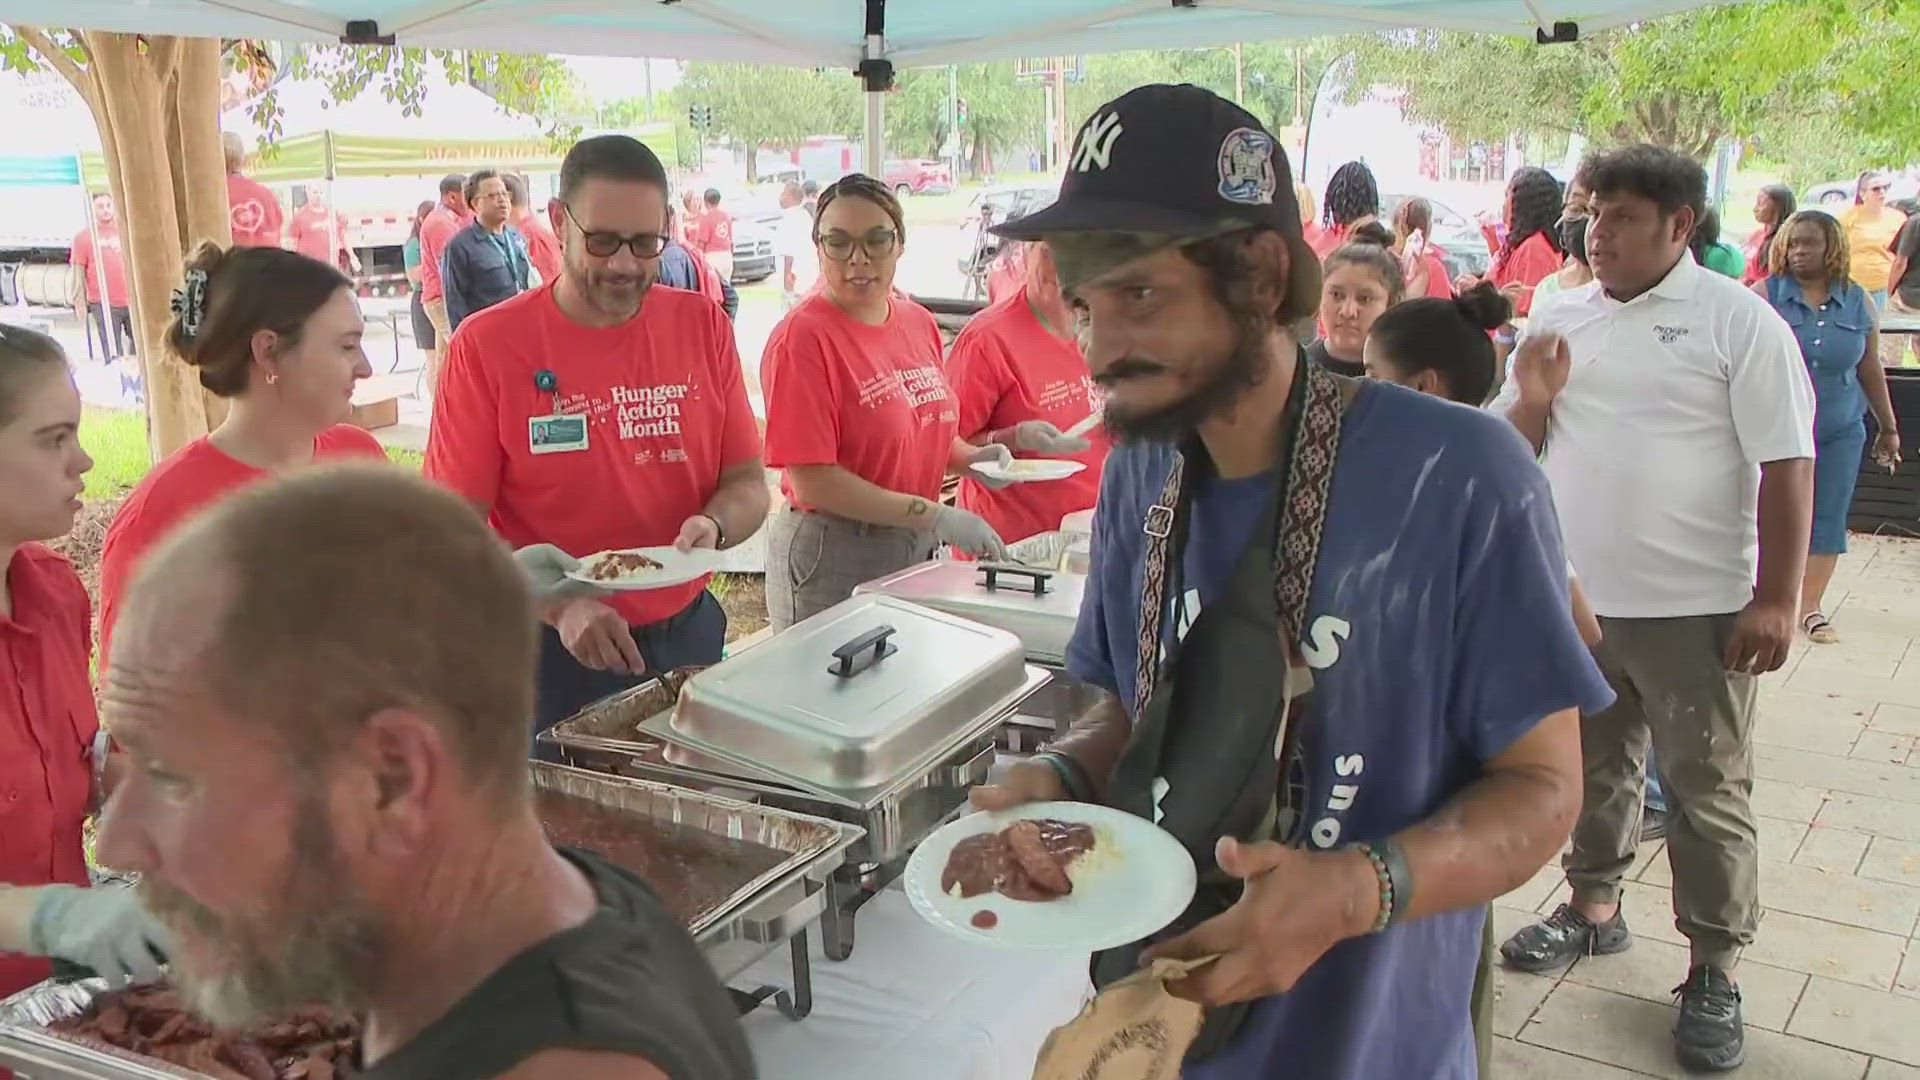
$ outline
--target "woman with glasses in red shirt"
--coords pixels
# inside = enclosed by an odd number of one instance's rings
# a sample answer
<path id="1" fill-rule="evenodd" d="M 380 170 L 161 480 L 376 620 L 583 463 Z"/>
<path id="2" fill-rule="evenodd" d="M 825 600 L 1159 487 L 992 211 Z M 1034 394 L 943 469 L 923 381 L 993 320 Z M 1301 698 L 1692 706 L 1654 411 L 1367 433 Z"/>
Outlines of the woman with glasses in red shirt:
<path id="1" fill-rule="evenodd" d="M 766 460 L 782 470 L 787 505 L 770 519 L 767 594 L 770 622 L 778 630 L 847 598 L 856 585 L 931 558 L 943 542 L 974 556 L 1004 557 L 1003 540 L 980 516 L 939 501 L 945 478 L 981 463 L 1011 461 L 1005 446 L 977 447 L 958 437 L 959 409 L 943 374 L 942 339 L 932 314 L 892 287 L 906 232 L 899 202 L 883 183 L 855 173 L 821 191 L 814 235 L 822 272 L 822 287 L 783 318 L 766 343 L 761 372 L 766 402 Z"/>
<path id="2" fill-rule="evenodd" d="M 71 564 L 42 544 L 72 528 L 90 459 L 77 440 L 82 404 L 58 344 L 42 333 L 0 324 L 0 668 L 9 676 L 0 683 L 0 999 L 40 981 L 50 974 L 49 957 L 74 962 L 113 979 L 155 974 L 163 938 L 128 888 L 90 888 L 81 828 L 95 798 L 95 764 L 104 755 L 89 677 L 91 614 L 87 592 Z"/>

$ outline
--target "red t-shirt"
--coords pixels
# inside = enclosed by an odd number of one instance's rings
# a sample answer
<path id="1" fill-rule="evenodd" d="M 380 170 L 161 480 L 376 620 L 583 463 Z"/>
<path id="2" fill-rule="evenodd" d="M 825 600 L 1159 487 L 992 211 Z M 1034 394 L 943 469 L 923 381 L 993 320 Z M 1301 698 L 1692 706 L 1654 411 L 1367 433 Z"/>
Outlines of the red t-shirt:
<path id="1" fill-rule="evenodd" d="M 727 211 L 721 208 L 712 208 L 703 212 L 691 230 L 691 236 L 695 250 L 704 253 L 716 253 L 731 254 L 733 247 L 733 218 Z"/>
<path id="2" fill-rule="evenodd" d="M 1349 231 L 1348 227 L 1336 224 L 1324 228 L 1317 235 L 1309 239 L 1309 246 L 1322 261 L 1346 243 Z"/>
<path id="3" fill-rule="evenodd" d="M 1515 316 L 1529 315 L 1534 287 L 1549 274 L 1556 272 L 1565 264 L 1565 257 L 1554 248 L 1543 232 L 1535 232 L 1515 248 L 1511 249 L 1498 259 L 1489 276 L 1496 286 L 1503 288 L 1512 284 L 1524 286 L 1516 304 Z"/>
<path id="4" fill-rule="evenodd" d="M 1436 245 L 1428 244 L 1422 254 L 1422 260 L 1428 276 L 1425 297 L 1451 299 L 1455 294 L 1443 257 L 1443 253 Z"/>
<path id="5" fill-rule="evenodd" d="M 1746 260 L 1742 283 L 1750 286 L 1770 275 L 1769 259 L 1771 255 L 1765 244 L 1769 227 L 1762 225 L 1751 234 L 1743 247 Z"/>
<path id="6" fill-rule="evenodd" d="M 562 313 L 548 284 L 469 316 L 452 342 L 434 405 L 424 474 L 479 504 L 498 533 L 514 548 L 546 541 L 579 558 L 605 550 L 670 544 L 687 518 L 700 513 L 717 490 L 722 471 L 758 457 L 761 446 L 730 324 L 719 307 L 698 294 L 662 286 L 649 288 L 636 317 L 616 327 L 583 327 Z M 703 578 L 672 588 L 622 593 L 605 601 L 634 625 L 658 622 L 684 609 L 706 585 Z M 587 416 L 586 449 L 533 454 L 529 421 L 554 414 L 556 395 L 563 413 Z M 544 369 L 556 376 L 557 394 L 537 389 L 535 378 Z"/>
<path id="7" fill-rule="evenodd" d="M 932 313 L 904 296 L 895 296 L 887 323 L 874 328 L 852 319 L 823 294 L 816 293 L 796 306 L 773 331 L 765 346 L 760 373 L 767 406 L 767 461 L 774 467 L 833 463 L 882 488 L 932 500 L 938 499 L 958 426 L 958 408 L 942 372 L 942 339 Z M 792 505 L 808 510 L 796 497 L 789 477 L 782 486 Z"/>
<path id="8" fill-rule="evenodd" d="M 227 180 L 232 235 L 235 246 L 260 246 L 277 247 L 282 245 L 283 211 L 274 193 L 263 184 L 237 173 L 229 173 Z"/>
<path id="9" fill-rule="evenodd" d="M 181 448 L 149 472 L 133 490 L 117 512 L 105 535 L 101 556 L 99 594 L 101 616 L 99 668 L 105 670 L 119 602 L 136 574 L 140 559 L 179 524 L 228 493 L 268 476 L 267 472 L 234 459 L 214 445 L 208 437 L 202 437 Z M 384 450 L 372 435 L 360 428 L 342 423 L 324 431 L 314 441 L 314 458 L 384 457 Z"/>
<path id="10" fill-rule="evenodd" d="M 1080 422 L 1099 407 L 1099 399 L 1079 347 L 1046 330 L 1022 291 L 999 300 L 971 319 L 956 339 L 947 363 L 948 380 L 959 403 L 959 435 L 971 442 L 984 442 L 986 434 L 1028 420 L 1047 420 L 1063 431 Z M 980 515 L 1009 543 L 1058 528 L 1062 516 L 1094 506 L 1109 442 L 1098 428 L 1088 434 L 1092 447 L 1070 459 L 1086 463 L 1087 469 L 1060 481 L 1014 484 L 996 491 L 964 476 L 959 488 L 959 505 Z"/>
<path id="11" fill-rule="evenodd" d="M 559 239 L 553 230 L 537 216 L 528 211 L 516 224 L 526 239 L 530 260 L 544 284 L 558 280 L 562 265 L 562 251 Z"/>
<path id="12" fill-rule="evenodd" d="M 325 211 L 317 209 L 310 203 L 302 206 L 293 215 L 290 230 L 294 250 L 311 258 L 330 264 L 335 264 L 338 250 L 347 246 L 346 219 L 343 213 L 335 212 L 335 236 L 330 237 Z"/>
<path id="13" fill-rule="evenodd" d="M 102 230 L 99 239 L 99 262 L 105 273 L 110 307 L 125 307 L 129 305 L 129 294 L 121 240 L 116 231 Z M 90 231 L 82 230 L 76 237 L 71 248 L 70 259 L 73 266 L 84 278 L 87 302 L 94 305 L 100 302 L 100 270 L 95 268 L 95 252 L 94 237 Z"/>
<path id="14" fill-rule="evenodd" d="M 465 226 L 465 220 L 442 204 L 436 206 L 422 222 L 420 234 L 421 258 L 421 298 L 424 303 L 443 299 L 444 295 L 440 265 L 442 255 L 449 240 Z"/>
<path id="15" fill-rule="evenodd" d="M 27 886 L 61 883 L 83 885 L 88 881 L 81 830 L 92 798 L 91 749 L 98 727 L 88 668 L 91 645 L 89 600 L 79 577 L 65 559 L 37 543 L 19 547 L 4 568 L 13 611 L 0 618 L 0 709 L 0 884 Z M 45 979 L 51 970 L 45 960 L 0 953 L 0 999 Z"/>

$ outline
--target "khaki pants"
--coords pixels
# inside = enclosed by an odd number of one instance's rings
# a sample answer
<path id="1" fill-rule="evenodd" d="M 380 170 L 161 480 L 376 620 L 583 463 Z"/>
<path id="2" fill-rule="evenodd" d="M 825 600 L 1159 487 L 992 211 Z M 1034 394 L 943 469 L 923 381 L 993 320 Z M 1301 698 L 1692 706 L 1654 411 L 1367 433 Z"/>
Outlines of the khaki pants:
<path id="1" fill-rule="evenodd" d="M 1470 999 L 1470 1016 L 1475 1037 L 1478 1065 L 1478 1076 L 1483 1080 L 1491 1077 L 1491 1059 L 1493 1042 L 1494 966 L 1496 952 L 1495 929 L 1491 906 L 1489 906 L 1484 924 L 1481 954 Z"/>
<path id="2" fill-rule="evenodd" d="M 445 301 L 444 297 L 422 302 L 422 308 L 434 329 L 434 346 L 432 358 L 425 374 L 426 388 L 430 394 L 436 389 L 438 376 L 445 359 L 452 331 Z"/>
<path id="3" fill-rule="evenodd" d="M 1595 657 L 1618 698 L 1611 708 L 1581 719 L 1585 801 L 1564 864 L 1576 900 L 1605 904 L 1616 902 L 1636 851 L 1642 810 L 1645 759 L 1650 737 L 1668 804 L 1667 839 L 1676 927 L 1692 943 L 1694 960 L 1729 968 L 1755 936 L 1759 914 L 1756 822 L 1750 807 L 1755 679 L 1725 671 L 1722 654 L 1736 617 L 1731 614 L 1657 619 L 1600 618 L 1604 636 Z"/>
<path id="4" fill-rule="evenodd" d="M 774 511 L 769 520 L 766 590 L 770 626 L 778 631 L 849 598 L 856 586 L 931 559 L 938 545 L 930 533 L 905 528 L 873 525 L 787 506 Z"/>

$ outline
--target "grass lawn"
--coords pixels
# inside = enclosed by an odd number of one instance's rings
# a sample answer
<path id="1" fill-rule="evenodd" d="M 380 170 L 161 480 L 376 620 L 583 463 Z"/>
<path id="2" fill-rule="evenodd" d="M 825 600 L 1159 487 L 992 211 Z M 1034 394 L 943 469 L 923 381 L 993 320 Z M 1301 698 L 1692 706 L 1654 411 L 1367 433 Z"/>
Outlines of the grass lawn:
<path id="1" fill-rule="evenodd" d="M 137 411 L 84 406 L 80 434 L 81 443 L 96 464 L 87 475 L 83 497 L 89 500 L 109 498 L 123 494 L 141 479 L 151 467 L 144 415 Z M 388 457 L 397 463 L 417 470 L 422 465 L 422 455 L 415 451 L 389 448 Z"/>

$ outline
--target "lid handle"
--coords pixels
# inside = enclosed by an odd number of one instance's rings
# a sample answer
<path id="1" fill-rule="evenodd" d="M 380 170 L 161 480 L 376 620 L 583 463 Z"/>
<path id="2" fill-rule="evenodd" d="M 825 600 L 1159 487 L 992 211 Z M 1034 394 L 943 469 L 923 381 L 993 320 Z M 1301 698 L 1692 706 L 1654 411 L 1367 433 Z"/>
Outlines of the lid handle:
<path id="1" fill-rule="evenodd" d="M 1018 587 L 1016 591 L 1028 592 L 1037 597 L 1045 595 L 1051 578 L 1056 571 L 1034 567 L 984 563 L 980 565 L 984 587 L 991 591 L 999 588 L 998 576 L 1003 574 L 1030 579 L 1030 584 L 1025 587 Z"/>
<path id="2" fill-rule="evenodd" d="M 881 624 L 857 636 L 833 650 L 832 654 L 836 662 L 829 668 L 829 672 L 841 678 L 849 678 L 873 666 L 883 659 L 897 652 L 899 648 L 888 640 L 897 631 L 891 624 Z"/>

